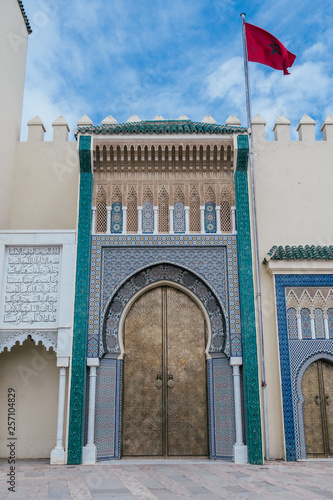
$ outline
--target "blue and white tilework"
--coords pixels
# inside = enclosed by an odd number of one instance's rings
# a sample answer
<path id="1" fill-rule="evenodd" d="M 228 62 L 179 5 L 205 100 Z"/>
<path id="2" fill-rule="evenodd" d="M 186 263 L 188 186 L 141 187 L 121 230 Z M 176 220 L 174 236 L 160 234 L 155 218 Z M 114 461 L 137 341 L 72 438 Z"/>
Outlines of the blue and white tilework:
<path id="1" fill-rule="evenodd" d="M 233 456 L 233 446 L 235 442 L 235 426 L 233 382 L 232 369 L 226 357 L 214 357 L 209 363 L 209 401 L 210 423 L 210 440 L 211 458 L 217 458 L 231 461 Z"/>
<path id="2" fill-rule="evenodd" d="M 305 338 L 299 340 L 288 338 L 288 327 L 286 307 L 286 287 L 314 287 L 318 288 L 333 287 L 333 275 L 277 275 L 275 279 L 280 359 L 283 403 L 286 453 L 287 460 L 306 459 L 303 412 L 302 408 L 303 398 L 301 388 L 302 378 L 306 369 L 310 364 L 318 359 L 327 359 L 333 361 L 333 339 Z"/>
<path id="3" fill-rule="evenodd" d="M 174 205 L 173 218 L 174 228 L 174 233 L 185 233 L 185 215 L 184 204 L 181 202 L 176 202 Z"/>
<path id="4" fill-rule="evenodd" d="M 114 457 L 115 443 L 115 435 L 116 431 L 115 424 L 116 398 L 116 384 L 117 360 L 111 359 L 103 358 L 98 369 L 96 392 L 95 441 L 98 459 L 106 459 Z"/>
<path id="5" fill-rule="evenodd" d="M 181 235 L 137 235 L 133 236 L 93 235 L 92 240 L 89 318 L 87 357 L 96 357 L 100 356 L 100 334 L 102 330 L 103 320 L 108 304 L 126 282 L 137 273 L 151 266 L 161 264 L 172 264 L 190 272 L 205 284 L 217 299 L 224 314 L 227 332 L 230 339 L 230 355 L 235 356 L 242 356 L 241 341 L 240 312 L 238 278 L 238 269 L 236 236 L 232 235 L 211 236 Z"/>
<path id="6" fill-rule="evenodd" d="M 123 220 L 122 203 L 116 202 L 112 204 L 111 215 L 111 232 L 114 233 L 122 233 L 123 225 Z"/>
<path id="7" fill-rule="evenodd" d="M 217 228 L 216 219 L 215 203 L 211 202 L 207 202 L 205 205 L 204 218 L 205 232 L 208 233 L 216 233 Z"/>
<path id="8" fill-rule="evenodd" d="M 144 202 L 143 204 L 142 217 L 142 233 L 145 234 L 152 234 L 154 229 L 154 219 L 153 204 L 150 202 Z"/>

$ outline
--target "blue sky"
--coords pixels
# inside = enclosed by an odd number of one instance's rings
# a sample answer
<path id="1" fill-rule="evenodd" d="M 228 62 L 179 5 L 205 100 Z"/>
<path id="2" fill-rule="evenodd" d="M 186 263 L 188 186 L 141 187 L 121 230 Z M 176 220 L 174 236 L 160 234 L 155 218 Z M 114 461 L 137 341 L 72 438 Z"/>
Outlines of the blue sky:
<path id="1" fill-rule="evenodd" d="M 333 67 L 332 60 L 333 30 L 328 8 L 332 6 L 332 0 L 315 3 L 311 0 L 269 0 L 80 0 L 24 0 L 24 6 L 33 31 L 29 41 L 23 114 L 22 141 L 27 137 L 26 122 L 37 114 L 41 117 L 47 130 L 46 140 L 52 140 L 52 123 L 60 114 L 66 117 L 71 130 L 71 139 L 78 119 L 86 113 L 97 126 L 110 113 L 120 124 L 136 113 L 141 120 L 152 119 L 159 113 L 166 119 L 175 119 L 184 114 L 194 121 L 200 121 L 208 112 L 219 123 L 224 123 L 230 114 L 235 114 L 246 126 L 246 118 L 241 23 L 240 13 L 245 12 L 247 21 L 263 28 L 275 35 L 297 57 L 289 76 L 258 63 L 249 63 L 251 92 L 252 116 L 259 114 L 267 120 L 267 137 L 272 138 L 272 127 L 280 112 L 291 121 L 292 138 L 297 139 L 296 127 L 304 113 L 316 120 L 316 137 L 321 138 L 320 128 L 328 113 L 333 113 Z"/>

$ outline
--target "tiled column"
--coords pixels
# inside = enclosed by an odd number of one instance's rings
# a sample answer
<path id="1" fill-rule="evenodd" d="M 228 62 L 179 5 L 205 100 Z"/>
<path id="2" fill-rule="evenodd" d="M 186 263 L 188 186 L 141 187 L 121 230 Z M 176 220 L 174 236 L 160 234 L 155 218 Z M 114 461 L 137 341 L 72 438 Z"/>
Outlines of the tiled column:
<path id="1" fill-rule="evenodd" d="M 216 217 L 216 228 L 217 228 L 216 232 L 217 234 L 221 234 L 221 224 L 220 213 L 221 207 L 216 205 L 215 207 Z"/>
<path id="2" fill-rule="evenodd" d="M 123 215 L 123 219 L 122 234 L 127 234 L 127 207 L 122 206 Z"/>
<path id="3" fill-rule="evenodd" d="M 66 357 L 62 358 L 57 358 L 57 364 L 60 368 L 59 377 L 59 388 L 58 405 L 57 428 L 56 447 L 51 451 L 51 455 L 50 462 L 52 464 L 65 464 L 65 452 L 63 444 L 64 420 L 65 397 L 66 385 L 66 369 L 69 365 L 69 358 Z"/>
<path id="4" fill-rule="evenodd" d="M 87 358 L 87 364 L 89 367 L 89 395 L 88 418 L 88 427 L 87 444 L 83 448 L 83 457 L 82 464 L 96 464 L 96 447 L 94 441 L 95 414 L 96 387 L 97 368 L 99 365 L 99 358 Z"/>
<path id="5" fill-rule="evenodd" d="M 302 330 L 301 317 L 299 313 L 297 316 L 297 325 L 298 335 L 298 339 L 302 340 Z"/>
<path id="6" fill-rule="evenodd" d="M 190 207 L 189 206 L 185 206 L 184 208 L 185 214 L 185 234 L 189 234 L 189 211 Z"/>
<path id="7" fill-rule="evenodd" d="M 138 206 L 137 208 L 138 212 L 138 234 L 142 234 L 142 206 Z"/>
<path id="8" fill-rule="evenodd" d="M 312 311 L 310 314 L 311 333 L 311 338 L 314 339 L 316 338 L 315 330 L 315 326 L 314 315 Z"/>
<path id="9" fill-rule="evenodd" d="M 111 234 L 111 206 L 107 206 L 106 208 L 107 212 L 107 225 L 106 234 Z"/>
<path id="10" fill-rule="evenodd" d="M 173 206 L 169 206 L 169 221 L 170 225 L 169 228 L 169 232 L 170 234 L 174 234 L 174 217 L 173 219 L 174 212 L 174 208 Z"/>
<path id="11" fill-rule="evenodd" d="M 325 337 L 327 339 L 329 339 L 329 334 L 328 319 L 327 315 L 325 316 L 324 317 L 324 321 Z"/>
<path id="12" fill-rule="evenodd" d="M 241 409 L 241 397 L 240 374 L 240 368 L 239 368 L 242 363 L 242 358 L 236 357 L 230 359 L 230 364 L 233 369 L 234 396 L 235 414 L 235 419 L 236 441 L 234 445 L 233 453 L 234 463 L 247 463 L 247 448 L 244 444 L 243 439 L 242 414 Z"/>
<path id="13" fill-rule="evenodd" d="M 92 218 L 91 229 L 91 233 L 94 234 L 96 233 L 96 207 L 94 207 L 96 206 L 92 207 Z"/>
<path id="14" fill-rule="evenodd" d="M 154 229 L 153 233 L 156 234 L 158 234 L 158 206 L 154 206 L 153 208 L 154 214 Z"/>
<path id="15" fill-rule="evenodd" d="M 205 234 L 205 223 L 204 216 L 205 208 L 204 206 L 200 206 L 201 223 L 201 234 Z"/>
<path id="16" fill-rule="evenodd" d="M 237 233 L 236 224 L 236 207 L 234 206 L 232 206 L 231 209 L 232 227 L 232 234 L 236 234 Z"/>

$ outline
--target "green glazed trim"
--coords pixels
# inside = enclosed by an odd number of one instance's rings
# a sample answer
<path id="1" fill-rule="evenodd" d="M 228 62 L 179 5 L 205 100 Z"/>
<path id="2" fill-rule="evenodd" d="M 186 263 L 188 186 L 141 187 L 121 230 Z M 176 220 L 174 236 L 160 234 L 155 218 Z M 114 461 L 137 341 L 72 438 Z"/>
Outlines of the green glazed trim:
<path id="1" fill-rule="evenodd" d="M 122 134 L 227 134 L 247 132 L 247 129 L 243 127 L 214 124 L 210 124 L 201 122 L 194 122 L 188 119 L 189 120 L 162 120 L 158 121 L 152 120 L 143 121 L 118 124 L 112 124 L 97 126 L 92 125 L 88 126 L 78 127 L 77 134 L 109 134 L 113 135 Z"/>
<path id="2" fill-rule="evenodd" d="M 333 260 L 333 246 L 319 246 L 311 245 L 288 246 L 290 245 L 282 246 L 278 246 L 274 245 L 270 250 L 262 262 L 265 264 L 270 260 L 278 261 L 279 260 Z"/>
<path id="3" fill-rule="evenodd" d="M 247 136 L 237 136 L 238 145 L 237 164 L 235 176 L 236 208 L 239 276 L 243 356 L 243 367 L 245 398 L 246 421 L 248 456 L 249 464 L 263 464 L 260 404 L 256 328 L 253 275 L 252 264 L 251 234 L 248 187 L 248 174 L 247 170 L 249 147 Z"/>
<path id="4" fill-rule="evenodd" d="M 86 354 L 89 302 L 89 282 L 90 268 L 91 216 L 93 177 L 91 170 L 91 137 L 80 137 L 79 147 L 80 169 L 80 192 L 77 249 L 76 278 L 74 314 L 71 383 L 69 422 L 68 453 L 67 464 L 81 464 L 82 458 L 84 415 L 86 372 Z"/>

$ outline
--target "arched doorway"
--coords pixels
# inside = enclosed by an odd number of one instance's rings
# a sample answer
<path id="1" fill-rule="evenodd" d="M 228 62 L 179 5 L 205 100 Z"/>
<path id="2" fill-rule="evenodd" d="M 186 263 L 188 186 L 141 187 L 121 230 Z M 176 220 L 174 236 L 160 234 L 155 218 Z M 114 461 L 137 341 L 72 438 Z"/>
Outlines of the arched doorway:
<path id="1" fill-rule="evenodd" d="M 306 448 L 306 457 L 311 458 L 333 457 L 333 364 L 323 359 L 319 359 L 311 364 L 305 371 L 302 382 L 302 390 L 304 399 L 303 408 L 304 425 Z"/>
<path id="2" fill-rule="evenodd" d="M 122 441 L 122 456 L 178 457 L 183 456 L 209 456 L 208 437 L 207 385 L 205 352 L 206 344 L 206 330 L 204 316 L 199 307 L 189 295 L 180 289 L 164 285 L 151 288 L 142 294 L 134 303 L 127 314 L 124 326 L 124 346 L 125 352 L 123 382 Z"/>

